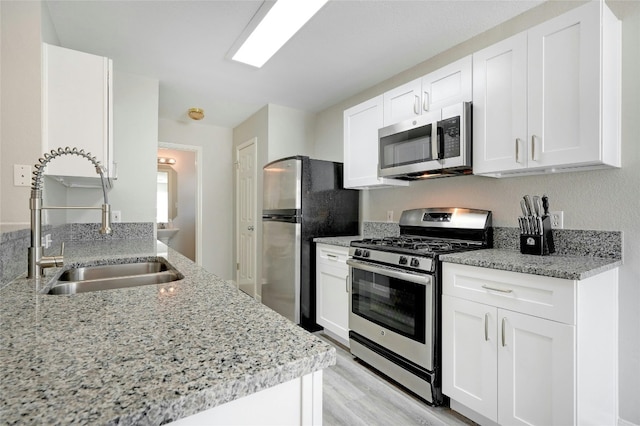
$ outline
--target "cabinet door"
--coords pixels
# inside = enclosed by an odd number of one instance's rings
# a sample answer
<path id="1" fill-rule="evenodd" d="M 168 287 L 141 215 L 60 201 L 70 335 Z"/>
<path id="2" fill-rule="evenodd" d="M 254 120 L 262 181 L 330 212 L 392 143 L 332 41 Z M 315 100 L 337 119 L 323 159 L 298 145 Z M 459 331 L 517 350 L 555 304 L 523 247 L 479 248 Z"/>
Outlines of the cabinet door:
<path id="1" fill-rule="evenodd" d="M 600 18 L 602 3 L 594 1 L 530 29 L 528 33 L 528 57 L 529 79 L 528 97 L 529 125 L 529 167 L 539 167 L 586 163 L 600 160 L 600 116 L 601 94 L 600 80 L 601 64 Z"/>
<path id="2" fill-rule="evenodd" d="M 527 166 L 528 151 L 527 142 L 527 33 L 521 33 L 473 54 L 473 168 L 475 174 L 492 173 L 523 168 Z"/>
<path id="3" fill-rule="evenodd" d="M 422 78 L 422 108 L 423 112 L 437 110 L 458 103 L 472 101 L 472 56 L 470 55 L 437 70 L 427 75 Z"/>
<path id="4" fill-rule="evenodd" d="M 112 146 L 111 115 L 111 94 L 110 73 L 111 61 L 106 58 L 43 43 L 43 152 L 62 147 L 76 147 L 90 153 L 108 170 L 108 176 L 113 177 L 111 163 Z M 47 165 L 45 172 L 50 175 L 97 178 L 96 170 L 89 161 L 80 157 L 67 155 L 58 158 Z"/>
<path id="5" fill-rule="evenodd" d="M 497 309 L 490 306 L 444 295 L 442 299 L 442 321 L 443 393 L 451 398 L 493 421 L 497 421 L 498 390 L 497 373 Z"/>
<path id="6" fill-rule="evenodd" d="M 575 425 L 575 367 L 575 326 L 499 309 L 498 314 L 500 333 L 498 345 L 498 387 L 499 391 L 498 416 L 500 424 L 519 425 Z"/>
<path id="7" fill-rule="evenodd" d="M 384 112 L 383 116 L 384 126 L 394 124 L 417 116 L 421 114 L 421 80 L 417 79 L 413 81 L 393 89 L 387 92 L 383 95 L 384 99 Z"/>
<path id="8" fill-rule="evenodd" d="M 341 338 L 344 344 L 348 344 L 349 338 L 348 320 L 349 306 L 348 279 L 348 267 L 345 262 L 347 255 L 346 250 L 342 251 L 326 249 L 319 245 L 317 249 L 316 266 L 316 285 L 317 323 Z"/>
<path id="9" fill-rule="evenodd" d="M 383 96 L 381 95 L 344 111 L 344 188 L 364 188 L 395 185 L 408 186 L 408 182 L 382 178 L 378 178 L 378 129 L 383 127 Z"/>

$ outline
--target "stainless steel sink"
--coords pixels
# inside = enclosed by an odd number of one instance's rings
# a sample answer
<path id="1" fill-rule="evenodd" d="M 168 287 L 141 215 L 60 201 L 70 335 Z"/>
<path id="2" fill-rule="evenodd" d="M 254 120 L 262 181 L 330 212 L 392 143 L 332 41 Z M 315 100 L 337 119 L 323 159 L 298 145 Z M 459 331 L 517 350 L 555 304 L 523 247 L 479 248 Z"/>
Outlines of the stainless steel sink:
<path id="1" fill-rule="evenodd" d="M 140 262 L 112 264 L 108 265 L 76 267 L 64 270 L 56 277 L 52 281 L 44 290 L 46 294 L 61 295 L 107 290 L 156 284 L 161 284 L 180 280 L 185 277 L 165 260 L 153 260 Z"/>

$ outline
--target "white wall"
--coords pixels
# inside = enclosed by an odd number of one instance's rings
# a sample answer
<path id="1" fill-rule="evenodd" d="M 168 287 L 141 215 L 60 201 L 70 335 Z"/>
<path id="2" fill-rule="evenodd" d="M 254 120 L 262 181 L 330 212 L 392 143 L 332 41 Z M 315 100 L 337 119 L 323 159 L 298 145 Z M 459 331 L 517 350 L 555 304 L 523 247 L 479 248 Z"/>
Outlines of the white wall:
<path id="1" fill-rule="evenodd" d="M 177 215 L 172 222 L 172 227 L 180 229 L 169 242 L 169 246 L 195 262 L 196 258 L 196 190 L 197 185 L 196 152 L 192 151 L 169 149 L 161 149 L 157 151 L 157 157 L 167 157 L 175 159 L 176 163 L 171 166 L 176 172 L 177 184 L 176 188 L 177 192 Z"/>
<path id="2" fill-rule="evenodd" d="M 164 119 L 159 119 L 159 141 L 168 143 L 201 146 L 203 150 L 203 224 L 201 237 L 203 241 L 202 260 L 202 267 L 224 279 L 231 279 L 233 275 L 233 233 L 231 227 L 233 220 L 233 202 L 232 133 L 231 129 L 194 122 L 180 122 Z M 155 160 L 155 151 L 153 156 Z"/>
<path id="3" fill-rule="evenodd" d="M 314 143 L 315 115 L 301 110 L 270 104 L 268 106 L 268 131 L 269 135 L 268 158 L 269 162 L 282 158 L 297 155 L 313 156 Z"/>
<path id="4" fill-rule="evenodd" d="M 625 421 L 640 425 L 640 332 L 640 225 L 638 221 L 640 208 L 640 145 L 637 140 L 640 133 L 640 43 L 640 2 L 608 1 L 613 11 L 622 21 L 623 40 L 622 111 L 622 169 L 538 176 L 497 179 L 468 176 L 417 182 L 406 188 L 361 191 L 361 215 L 363 220 L 386 221 L 386 210 L 394 210 L 396 220 L 403 209 L 431 206 L 465 206 L 493 210 L 494 226 L 516 227 L 516 217 L 520 214 L 519 199 L 524 194 L 549 194 L 552 210 L 563 210 L 566 229 L 622 230 L 624 237 L 624 264 L 620 269 L 619 306 L 619 375 L 620 417 Z M 343 110 L 482 48 L 574 7 L 580 3 L 559 1 L 545 4 L 429 60 L 318 114 L 315 152 L 325 159 L 342 161 Z"/>
<path id="5" fill-rule="evenodd" d="M 41 155 L 41 21 L 41 4 L 37 2 L 2 2 L 2 9 L 0 27 L 0 68 L 0 109 L 2 113 L 0 117 L 0 204 L 3 208 L 0 212 L 0 221 L 3 225 L 14 224 L 29 226 L 29 213 L 28 202 L 30 194 L 30 187 L 13 187 L 13 164 L 33 165 Z"/>

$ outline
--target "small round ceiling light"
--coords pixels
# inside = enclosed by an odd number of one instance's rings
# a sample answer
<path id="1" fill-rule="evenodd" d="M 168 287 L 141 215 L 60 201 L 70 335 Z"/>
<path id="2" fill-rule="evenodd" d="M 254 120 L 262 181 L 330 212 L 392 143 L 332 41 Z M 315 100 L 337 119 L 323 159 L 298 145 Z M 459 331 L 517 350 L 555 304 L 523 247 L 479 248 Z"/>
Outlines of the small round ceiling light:
<path id="1" fill-rule="evenodd" d="M 191 119 L 196 120 L 202 120 L 204 117 L 204 110 L 200 108 L 190 108 L 188 111 L 188 115 Z"/>

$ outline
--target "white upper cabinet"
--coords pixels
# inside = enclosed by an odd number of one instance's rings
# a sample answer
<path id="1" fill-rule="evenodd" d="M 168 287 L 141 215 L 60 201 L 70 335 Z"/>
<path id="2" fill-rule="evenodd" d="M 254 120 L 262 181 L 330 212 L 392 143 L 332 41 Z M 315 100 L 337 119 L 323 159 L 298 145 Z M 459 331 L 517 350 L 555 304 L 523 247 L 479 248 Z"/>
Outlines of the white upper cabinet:
<path id="1" fill-rule="evenodd" d="M 526 66 L 527 62 L 527 33 L 521 33 L 485 49 L 473 55 L 473 169 L 475 174 L 504 170 L 526 168 L 527 100 Z"/>
<path id="2" fill-rule="evenodd" d="M 383 127 L 383 96 L 380 95 L 344 111 L 344 187 L 360 189 L 391 186 L 393 185 L 408 186 L 409 182 L 378 177 L 378 129 Z"/>
<path id="3" fill-rule="evenodd" d="M 470 55 L 435 71 L 421 78 L 412 81 L 384 93 L 384 126 L 394 124 L 420 115 L 424 113 L 462 102 L 472 101 L 472 56 Z"/>
<path id="4" fill-rule="evenodd" d="M 106 58 L 43 43 L 43 153 L 61 147 L 76 147 L 90 153 L 107 169 L 106 177 L 116 178 L 113 163 L 112 121 L 112 61 Z M 67 155 L 57 158 L 47 165 L 45 171 L 47 175 L 81 178 L 99 178 L 94 166 L 87 160 L 77 156 Z"/>
<path id="5" fill-rule="evenodd" d="M 470 102 L 472 99 L 472 56 L 470 55 L 463 58 L 437 70 L 427 75 L 422 78 L 422 110 L 426 112 L 440 109 L 444 107 L 464 102 Z"/>
<path id="6" fill-rule="evenodd" d="M 395 88 L 384 93 L 384 112 L 383 127 L 403 121 L 420 115 L 422 111 L 422 84 L 421 79 L 417 79 Z"/>
<path id="7" fill-rule="evenodd" d="M 473 59 L 474 145 L 474 173 L 497 177 L 513 174 L 533 174 L 560 171 L 620 166 L 620 23 L 602 1 L 593 1 L 474 54 Z"/>

